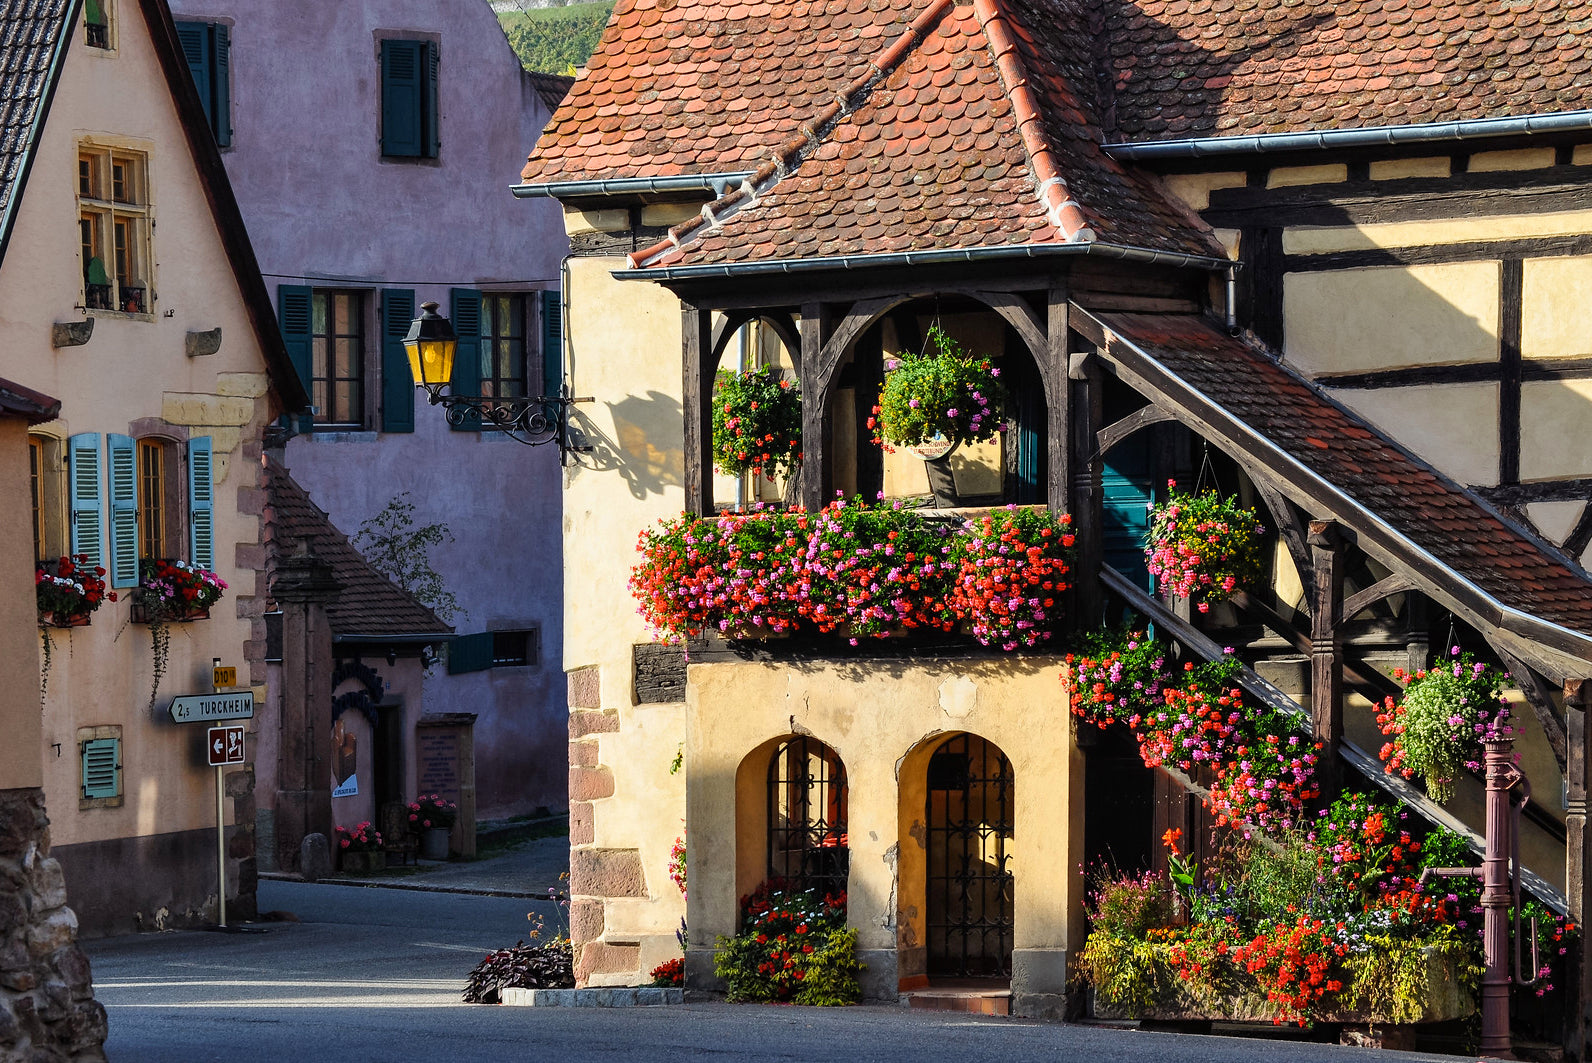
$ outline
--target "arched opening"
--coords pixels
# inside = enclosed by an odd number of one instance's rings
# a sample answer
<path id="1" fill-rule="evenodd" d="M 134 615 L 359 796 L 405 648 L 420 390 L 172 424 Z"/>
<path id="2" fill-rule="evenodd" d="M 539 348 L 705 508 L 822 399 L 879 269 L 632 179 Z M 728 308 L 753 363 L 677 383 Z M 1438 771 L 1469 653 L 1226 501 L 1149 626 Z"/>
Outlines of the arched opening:
<path id="1" fill-rule="evenodd" d="M 925 876 L 927 972 L 931 978 L 1010 977 L 1014 939 L 1014 878 L 1012 869 L 1015 797 L 1013 772 L 1009 760 L 996 745 L 975 735 L 961 734 L 942 742 L 927 761 L 926 856 Z"/>
<path id="2" fill-rule="evenodd" d="M 767 772 L 767 877 L 784 879 L 790 888 L 838 895 L 845 892 L 849 867 L 848 805 L 849 799 L 845 768 L 839 756 L 825 743 L 800 734 L 780 743 L 770 755 Z"/>

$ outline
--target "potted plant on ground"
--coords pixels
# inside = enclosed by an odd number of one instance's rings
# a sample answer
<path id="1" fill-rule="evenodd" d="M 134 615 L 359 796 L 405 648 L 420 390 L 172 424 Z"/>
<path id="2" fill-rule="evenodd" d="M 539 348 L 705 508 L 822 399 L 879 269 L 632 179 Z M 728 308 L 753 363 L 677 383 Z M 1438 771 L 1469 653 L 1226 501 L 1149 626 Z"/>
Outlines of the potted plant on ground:
<path id="1" fill-rule="evenodd" d="M 1386 698 L 1377 719 L 1383 733 L 1391 739 L 1379 751 L 1389 773 L 1398 772 L 1407 778 L 1420 773 L 1432 800 L 1445 804 L 1451 797 L 1460 769 L 1480 770 L 1483 741 L 1508 737 L 1510 708 L 1500 691 L 1507 674 L 1476 661 L 1457 646 L 1452 646 L 1448 658 L 1427 671 L 1409 673 L 1397 668 L 1393 677 L 1407 685 L 1401 699 Z"/>
<path id="2" fill-rule="evenodd" d="M 41 683 L 41 700 L 46 690 L 53 652 L 50 629 L 88 626 L 92 614 L 105 601 L 117 601 L 116 592 L 107 590 L 104 568 L 90 565 L 87 555 L 77 554 L 59 558 L 53 566 L 41 565 L 36 568 L 36 603 L 42 640 Z"/>
<path id="3" fill-rule="evenodd" d="M 1168 481 L 1169 496 L 1166 502 L 1151 509 L 1145 552 L 1149 573 L 1158 579 L 1160 593 L 1190 599 L 1203 614 L 1212 604 L 1224 601 L 1235 591 L 1251 586 L 1263 575 L 1258 537 L 1265 532 L 1253 510 L 1240 506 L 1235 499 L 1212 490 L 1191 494 L 1177 491 L 1175 481 Z"/>
<path id="4" fill-rule="evenodd" d="M 780 370 L 771 365 L 742 372 L 720 371 L 717 376 L 713 405 L 712 442 L 714 466 L 723 474 L 737 476 L 748 472 L 774 482 L 777 475 L 794 473 L 801 463 L 801 396 L 799 388 L 781 376 Z"/>
<path id="5" fill-rule="evenodd" d="M 346 828 L 340 825 L 335 828 L 341 870 L 348 873 L 367 873 L 386 868 L 385 853 L 381 851 L 383 843 L 382 836 L 369 821 L 364 821 L 351 828 Z"/>
<path id="6" fill-rule="evenodd" d="M 152 710 L 168 663 L 170 642 L 169 624 L 207 618 L 210 606 L 219 601 L 228 584 L 216 573 L 182 561 L 144 558 L 139 564 L 140 584 L 132 593 L 133 621 L 148 624 L 151 633 L 153 666 L 150 705 Z"/>
<path id="7" fill-rule="evenodd" d="M 447 860 L 450 854 L 450 833 L 458 812 L 458 805 L 435 793 L 421 796 L 409 805 L 411 829 L 421 836 L 421 857 L 433 860 Z"/>

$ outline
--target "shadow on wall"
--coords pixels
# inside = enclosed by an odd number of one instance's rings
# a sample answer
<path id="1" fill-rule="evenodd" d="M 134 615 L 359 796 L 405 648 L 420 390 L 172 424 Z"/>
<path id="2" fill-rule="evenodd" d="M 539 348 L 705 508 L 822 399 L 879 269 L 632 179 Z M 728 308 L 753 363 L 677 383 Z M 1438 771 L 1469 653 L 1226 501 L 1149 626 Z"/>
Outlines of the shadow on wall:
<path id="1" fill-rule="evenodd" d="M 662 495 L 666 489 L 683 486 L 683 444 L 681 436 L 684 416 L 683 406 L 677 398 L 652 390 L 645 396 L 635 395 L 607 405 L 613 423 L 613 435 L 609 436 L 576 406 L 571 412 L 571 426 L 579 441 L 593 449 L 577 459 L 580 466 L 588 469 L 617 472 L 626 482 L 634 499 L 644 499 L 650 495 Z"/>

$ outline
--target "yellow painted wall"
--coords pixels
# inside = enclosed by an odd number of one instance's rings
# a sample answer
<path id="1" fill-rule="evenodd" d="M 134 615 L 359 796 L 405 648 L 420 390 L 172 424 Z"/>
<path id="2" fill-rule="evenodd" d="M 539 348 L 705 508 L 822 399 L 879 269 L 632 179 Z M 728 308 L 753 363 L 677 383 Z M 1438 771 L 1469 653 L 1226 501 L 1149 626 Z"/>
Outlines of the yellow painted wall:
<path id="1" fill-rule="evenodd" d="M 1587 476 L 1592 470 L 1592 433 L 1586 430 L 1592 415 L 1592 379 L 1528 382 L 1522 385 L 1520 476 L 1524 480 Z"/>
<path id="2" fill-rule="evenodd" d="M 270 417 L 263 361 L 162 74 L 136 7 L 119 19 L 119 49 L 111 54 L 73 43 L 36 157 L 0 278 L 0 375 L 63 399 L 62 419 L 35 430 L 59 438 L 82 432 L 131 434 L 132 422 L 161 417 L 215 441 L 215 535 L 217 567 L 231 588 L 206 621 L 173 625 L 170 664 L 155 711 L 150 711 L 150 632 L 129 622 L 129 602 L 103 605 L 87 628 L 53 632 L 54 652 L 42 722 L 46 797 L 56 846 L 212 826 L 214 819 L 213 773 L 202 765 L 197 725 L 172 726 L 164 708 L 173 694 L 208 691 L 212 656 L 248 671 L 242 655 L 251 622 L 238 616 L 238 597 L 254 593 L 254 575 L 236 567 L 235 545 L 260 542 L 259 518 L 240 511 L 238 491 L 254 487 L 257 472 L 238 452 Z M 96 312 L 93 337 L 85 346 L 52 348 L 50 323 L 83 320 L 76 198 L 77 147 L 83 137 L 146 151 L 155 223 L 150 282 L 157 295 L 151 317 Z M 125 802 L 119 807 L 79 810 L 80 779 L 76 742 L 79 728 L 122 725 Z M 224 335 L 218 354 L 190 359 L 184 353 L 184 334 L 218 327 Z"/>
<path id="3" fill-rule="evenodd" d="M 1498 482 L 1499 443 L 1497 430 L 1498 384 L 1480 383 L 1402 387 L 1376 390 L 1334 390 L 1334 397 L 1384 430 L 1423 459 L 1464 485 L 1489 485 Z"/>
<path id="4" fill-rule="evenodd" d="M 1523 356 L 1533 358 L 1583 357 L 1592 354 L 1592 337 L 1587 329 L 1586 310 L 1592 303 L 1592 259 L 1571 257 L 1527 258 L 1523 263 L 1521 341 Z"/>
<path id="5" fill-rule="evenodd" d="M 1592 210 L 1510 215 L 1481 215 L 1458 220 L 1402 221 L 1338 227 L 1300 227 L 1287 230 L 1284 239 L 1284 251 L 1288 254 L 1316 254 L 1384 248 L 1418 246 L 1462 241 L 1503 240 L 1580 234 L 1592 231 Z"/>

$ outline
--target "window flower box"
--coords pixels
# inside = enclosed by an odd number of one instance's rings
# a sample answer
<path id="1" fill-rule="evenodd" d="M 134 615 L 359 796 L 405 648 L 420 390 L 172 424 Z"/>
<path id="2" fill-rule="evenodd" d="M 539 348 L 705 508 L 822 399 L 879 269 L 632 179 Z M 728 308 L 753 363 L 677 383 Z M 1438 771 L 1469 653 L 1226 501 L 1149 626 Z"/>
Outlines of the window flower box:
<path id="1" fill-rule="evenodd" d="M 159 621 L 167 623 L 184 623 L 208 619 L 210 615 L 209 607 L 158 607 L 160 612 Z M 154 611 L 139 600 L 135 599 L 132 606 L 132 623 L 149 624 L 154 622 Z"/>

